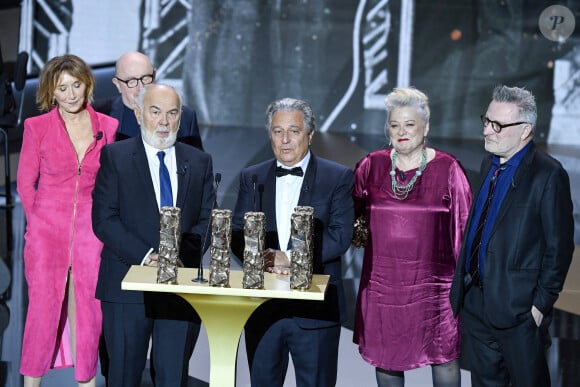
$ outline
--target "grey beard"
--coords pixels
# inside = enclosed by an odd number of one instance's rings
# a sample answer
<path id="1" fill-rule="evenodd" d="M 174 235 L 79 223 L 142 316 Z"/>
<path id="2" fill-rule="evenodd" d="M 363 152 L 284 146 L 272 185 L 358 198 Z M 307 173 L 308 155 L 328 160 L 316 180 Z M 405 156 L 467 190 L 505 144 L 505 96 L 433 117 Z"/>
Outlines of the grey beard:
<path id="1" fill-rule="evenodd" d="M 166 149 L 174 145 L 176 141 L 177 135 L 177 131 L 171 132 L 167 138 L 161 138 L 156 136 L 156 132 L 151 132 L 141 127 L 141 133 L 143 138 L 146 143 L 155 148 L 161 150 Z"/>

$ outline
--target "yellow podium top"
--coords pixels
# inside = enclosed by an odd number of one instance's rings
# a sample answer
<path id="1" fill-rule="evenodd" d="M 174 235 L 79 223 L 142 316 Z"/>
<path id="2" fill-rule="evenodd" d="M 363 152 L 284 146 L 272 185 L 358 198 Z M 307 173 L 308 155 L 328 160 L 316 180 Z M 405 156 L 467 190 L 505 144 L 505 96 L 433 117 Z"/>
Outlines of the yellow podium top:
<path id="1" fill-rule="evenodd" d="M 157 275 L 157 268 L 135 265 L 130 268 L 121 285 L 123 290 L 153 291 L 158 292 L 215 295 L 261 298 L 276 298 L 324 301 L 324 296 L 329 279 L 329 275 L 313 275 L 312 284 L 308 290 L 291 290 L 289 286 L 290 276 L 264 272 L 264 289 L 243 289 L 242 284 L 243 272 L 239 270 L 230 270 L 229 287 L 219 287 L 209 286 L 208 282 L 203 283 L 193 282 L 192 279 L 197 278 L 198 269 L 188 268 L 178 268 L 177 284 L 160 284 L 156 283 Z M 204 272 L 204 278 L 209 279 L 209 272 L 206 268 Z"/>

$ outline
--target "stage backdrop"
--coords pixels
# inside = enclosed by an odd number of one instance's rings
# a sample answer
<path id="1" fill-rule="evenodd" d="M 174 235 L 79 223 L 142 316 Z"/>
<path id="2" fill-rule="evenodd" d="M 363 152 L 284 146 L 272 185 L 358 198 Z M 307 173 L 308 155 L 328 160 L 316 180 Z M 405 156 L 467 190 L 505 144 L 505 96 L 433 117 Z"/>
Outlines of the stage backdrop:
<path id="1" fill-rule="evenodd" d="M 307 99 L 313 106 L 320 129 L 358 134 L 382 133 L 384 121 L 383 98 L 395 86 L 417 86 L 430 96 L 432 109 L 431 136 L 473 139 L 480 137 L 479 115 L 485 111 L 494 85 L 501 83 L 527 87 L 537 96 L 539 111 L 536 139 L 541 142 L 580 144 L 578 83 L 580 60 L 579 34 L 573 25 L 565 39 L 548 39 L 540 29 L 541 14 L 554 2 L 537 0 L 468 1 L 396 0 L 291 0 L 277 1 L 255 0 L 197 0 L 166 2 L 155 0 L 103 0 L 96 2 L 77 0 L 24 0 L 22 4 L 21 48 L 33 53 L 30 70 L 35 73 L 49 57 L 67 52 L 75 53 L 94 65 L 111 64 L 124 51 L 134 49 L 144 51 L 153 58 L 161 79 L 174 84 L 182 90 L 187 103 L 198 111 L 201 124 L 208 125 L 262 127 L 265 107 L 272 99 L 289 96 Z M 565 22 L 570 24 L 578 13 L 580 0 L 558 1 L 568 12 Z M 563 25 L 557 14 L 552 20 L 555 29 Z"/>

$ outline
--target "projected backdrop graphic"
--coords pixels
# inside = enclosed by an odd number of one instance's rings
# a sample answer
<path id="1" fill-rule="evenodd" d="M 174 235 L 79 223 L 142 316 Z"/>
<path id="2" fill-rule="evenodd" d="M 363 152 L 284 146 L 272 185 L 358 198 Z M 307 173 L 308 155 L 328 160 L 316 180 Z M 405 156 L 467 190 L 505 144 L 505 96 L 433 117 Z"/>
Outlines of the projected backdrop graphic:
<path id="1" fill-rule="evenodd" d="M 352 133 L 382 133 L 384 118 L 382 99 L 393 87 L 413 85 L 427 92 L 432 101 L 432 136 L 475 139 L 479 137 L 479 116 L 486 105 L 494 85 L 504 83 L 527 87 L 537 94 L 540 112 L 536 137 L 539 142 L 580 144 L 579 101 L 574 92 L 578 79 L 578 34 L 575 30 L 566 41 L 553 41 L 545 38 L 539 30 L 538 18 L 551 1 L 531 2 L 520 0 L 502 2 L 476 1 L 451 1 L 444 4 L 427 0 L 323 0 L 309 1 L 295 0 L 275 1 L 253 0 L 180 1 L 138 0 L 88 2 L 77 0 L 48 0 L 41 2 L 23 1 L 20 48 L 31 52 L 31 72 L 37 71 L 49 57 L 67 52 L 76 53 L 93 65 L 112 64 L 123 51 L 137 49 L 150 55 L 158 69 L 159 78 L 180 87 L 188 104 L 196 109 L 201 123 L 208 125 L 262 127 L 264 108 L 272 99 L 288 95 L 309 100 L 318 116 L 319 129 Z M 566 2 L 570 9 L 578 9 L 578 0 Z"/>

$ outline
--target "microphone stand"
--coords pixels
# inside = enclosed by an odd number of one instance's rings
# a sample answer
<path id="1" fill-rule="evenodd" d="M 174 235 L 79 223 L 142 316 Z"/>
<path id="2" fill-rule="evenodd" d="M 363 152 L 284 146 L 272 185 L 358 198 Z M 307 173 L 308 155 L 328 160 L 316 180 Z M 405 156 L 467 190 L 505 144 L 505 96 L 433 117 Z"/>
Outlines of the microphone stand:
<path id="1" fill-rule="evenodd" d="M 200 283 L 207 283 L 208 281 L 208 279 L 204 278 L 203 273 L 203 254 L 200 259 L 200 263 L 198 269 L 197 277 L 192 279 L 193 282 Z"/>
<path id="2" fill-rule="evenodd" d="M 217 202 L 217 194 L 220 182 L 221 182 L 221 174 L 216 172 L 215 178 L 216 190 L 215 188 L 216 194 L 216 198 L 212 206 L 212 209 L 210 213 L 210 218 L 209 222 L 203 242 L 203 244 L 201 252 L 200 263 L 198 268 L 197 277 L 192 279 L 193 282 L 200 283 L 207 283 L 208 279 L 204 278 L 203 271 L 203 260 L 205 245 L 207 239 L 207 235 L 211 226 L 212 219 L 211 218 L 211 214 L 216 206 Z"/>
<path id="3" fill-rule="evenodd" d="M 256 209 L 256 193 L 257 175 L 255 174 L 253 174 L 251 178 L 252 179 L 253 193 L 253 210 L 255 213 Z"/>

